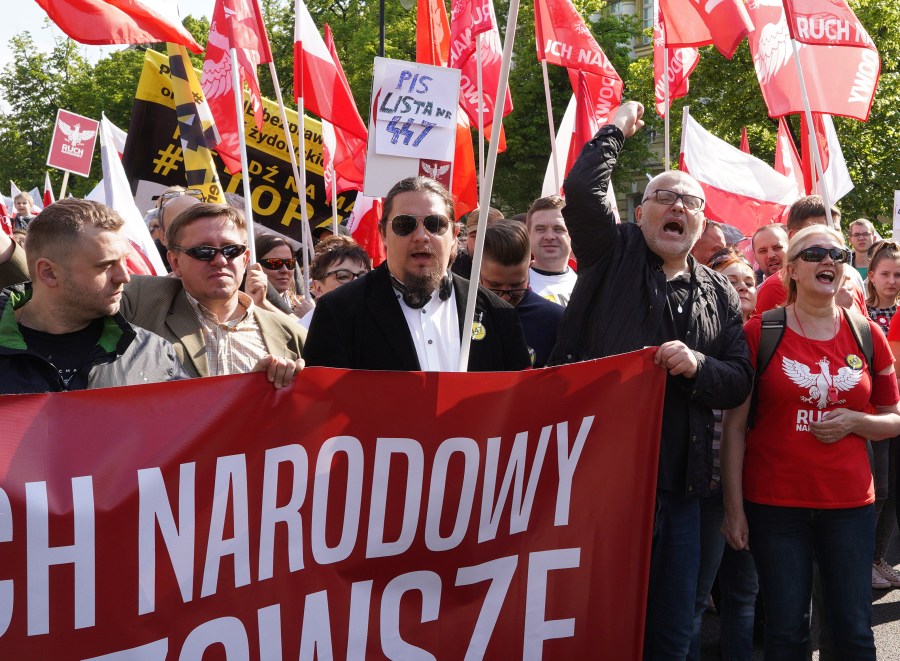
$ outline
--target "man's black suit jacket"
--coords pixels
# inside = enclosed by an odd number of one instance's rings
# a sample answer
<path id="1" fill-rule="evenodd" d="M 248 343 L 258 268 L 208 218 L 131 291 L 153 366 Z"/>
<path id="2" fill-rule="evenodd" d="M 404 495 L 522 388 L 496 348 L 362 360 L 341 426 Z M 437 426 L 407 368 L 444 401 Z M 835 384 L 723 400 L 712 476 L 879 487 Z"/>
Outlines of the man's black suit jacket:
<path id="1" fill-rule="evenodd" d="M 421 371 L 411 333 L 390 280 L 387 268 L 384 264 L 368 274 L 319 298 L 302 354 L 306 365 L 356 369 L 406 371 Z M 528 368 L 531 363 L 521 326 L 515 309 L 487 290 L 479 288 L 476 303 L 476 321 L 480 318 L 485 330 L 483 339 L 471 341 L 468 371 L 512 371 Z M 461 332 L 470 283 L 461 277 L 452 275 Z"/>

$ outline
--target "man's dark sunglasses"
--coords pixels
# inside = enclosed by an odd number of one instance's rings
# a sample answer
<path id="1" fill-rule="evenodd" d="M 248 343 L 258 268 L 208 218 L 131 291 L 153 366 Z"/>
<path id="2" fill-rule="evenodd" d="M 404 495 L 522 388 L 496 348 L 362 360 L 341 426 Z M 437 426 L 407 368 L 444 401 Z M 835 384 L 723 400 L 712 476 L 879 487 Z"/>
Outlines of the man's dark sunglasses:
<path id="1" fill-rule="evenodd" d="M 283 267 L 285 267 L 289 270 L 293 270 L 296 264 L 296 259 L 294 258 L 283 259 L 279 258 L 267 258 L 265 259 L 258 259 L 259 263 L 264 267 L 270 270 L 279 270 Z"/>
<path id="2" fill-rule="evenodd" d="M 828 255 L 834 263 L 846 263 L 850 261 L 850 250 L 842 248 L 829 248 L 814 246 L 800 251 L 797 256 L 804 261 L 809 262 L 821 262 Z"/>
<path id="3" fill-rule="evenodd" d="M 208 262 L 212 261 L 220 252 L 226 260 L 230 261 L 244 254 L 247 249 L 247 245 L 235 244 L 231 244 L 220 248 L 216 248 L 211 246 L 201 246 L 189 248 L 174 245 L 170 247 L 197 260 Z"/>
<path id="4" fill-rule="evenodd" d="M 403 237 L 410 235 L 417 229 L 418 223 L 421 220 L 426 231 L 433 236 L 439 236 L 444 234 L 450 226 L 451 222 L 447 217 L 439 214 L 421 216 L 417 216 L 406 214 L 401 214 L 394 217 L 390 222 L 393 233 L 398 236 Z"/>

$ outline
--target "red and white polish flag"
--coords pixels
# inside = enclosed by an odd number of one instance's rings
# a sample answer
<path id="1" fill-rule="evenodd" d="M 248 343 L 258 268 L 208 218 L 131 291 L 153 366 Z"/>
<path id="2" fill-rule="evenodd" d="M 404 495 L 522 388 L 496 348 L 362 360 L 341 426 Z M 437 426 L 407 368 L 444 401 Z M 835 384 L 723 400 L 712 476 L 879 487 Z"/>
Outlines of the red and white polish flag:
<path id="1" fill-rule="evenodd" d="M 683 125 L 680 161 L 680 169 L 690 173 L 700 184 L 704 191 L 706 202 L 705 215 L 709 218 L 735 226 L 748 236 L 760 225 L 781 221 L 788 208 L 799 196 L 795 179 L 780 174 L 766 163 L 715 137 L 686 113 Z"/>
<path id="2" fill-rule="evenodd" d="M 183 45 L 198 55 L 203 50 L 181 23 L 176 0 L 36 0 L 52 21 L 71 38 L 80 43 L 95 45 L 124 44 L 136 44 L 170 42 Z"/>

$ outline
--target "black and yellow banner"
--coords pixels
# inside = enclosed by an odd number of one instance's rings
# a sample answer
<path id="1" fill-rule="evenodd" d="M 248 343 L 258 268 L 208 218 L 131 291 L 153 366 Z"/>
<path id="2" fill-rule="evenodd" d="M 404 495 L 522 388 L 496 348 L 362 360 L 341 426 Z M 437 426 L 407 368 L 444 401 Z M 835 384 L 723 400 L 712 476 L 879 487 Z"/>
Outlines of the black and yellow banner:
<path id="1" fill-rule="evenodd" d="M 123 163 L 139 208 L 145 211 L 155 205 L 153 199 L 163 187 L 175 185 L 188 186 L 185 168 L 168 57 L 148 49 L 135 98 L 135 102 L 123 157 Z M 301 211 L 278 106 L 275 102 L 263 98 L 265 122 L 260 132 L 254 122 L 249 96 L 245 93 L 244 118 L 252 201 L 255 222 L 297 240 L 301 240 Z M 312 227 L 331 221 L 332 207 L 326 203 L 323 172 L 321 123 L 309 117 L 305 119 L 304 153 L 298 150 L 299 123 L 296 110 L 287 109 L 287 117 L 294 150 L 299 164 L 305 161 L 307 185 L 305 197 Z M 230 174 L 214 151 L 213 157 L 224 191 L 244 195 L 241 173 Z M 349 191 L 336 196 L 339 218 L 344 221 L 352 209 L 356 193 Z"/>

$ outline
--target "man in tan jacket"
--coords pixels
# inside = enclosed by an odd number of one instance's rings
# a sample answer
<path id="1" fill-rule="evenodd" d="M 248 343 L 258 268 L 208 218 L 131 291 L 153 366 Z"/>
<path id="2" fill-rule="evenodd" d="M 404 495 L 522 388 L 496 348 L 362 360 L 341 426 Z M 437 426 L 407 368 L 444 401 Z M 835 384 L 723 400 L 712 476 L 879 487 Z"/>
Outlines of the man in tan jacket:
<path id="1" fill-rule="evenodd" d="M 246 224 L 239 213 L 224 205 L 201 203 L 188 208 L 167 226 L 169 259 L 176 277 L 133 276 L 125 286 L 120 311 L 127 320 L 170 341 L 185 369 L 192 376 L 212 376 L 264 370 L 276 387 L 287 385 L 302 366 L 303 329 L 285 315 L 260 309 L 239 289 L 248 263 Z M 0 239 L 0 288 L 25 281 L 28 275 L 24 252 L 4 235 Z"/>

